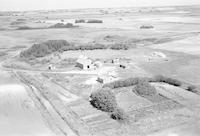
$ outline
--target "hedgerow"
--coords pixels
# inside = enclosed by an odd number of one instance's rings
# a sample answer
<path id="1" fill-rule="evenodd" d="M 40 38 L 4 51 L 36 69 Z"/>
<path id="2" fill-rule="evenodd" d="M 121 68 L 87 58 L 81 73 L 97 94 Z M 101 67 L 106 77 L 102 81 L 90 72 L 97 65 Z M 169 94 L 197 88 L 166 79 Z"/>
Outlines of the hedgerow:
<path id="1" fill-rule="evenodd" d="M 167 83 L 171 85 L 177 86 L 181 86 L 182 85 L 181 81 L 180 81 L 176 79 L 171 78 L 160 75 L 158 75 L 153 78 L 153 82 L 162 82 Z"/>

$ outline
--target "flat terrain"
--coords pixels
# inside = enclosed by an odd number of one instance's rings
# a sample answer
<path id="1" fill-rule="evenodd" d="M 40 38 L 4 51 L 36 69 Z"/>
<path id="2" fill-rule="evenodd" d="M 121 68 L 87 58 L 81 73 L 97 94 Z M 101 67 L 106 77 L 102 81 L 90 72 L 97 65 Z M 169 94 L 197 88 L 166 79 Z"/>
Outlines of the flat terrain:
<path id="1" fill-rule="evenodd" d="M 139 96 L 132 92 L 133 86 L 126 87 L 122 88 L 112 89 L 117 99 L 118 105 L 131 117 L 127 124 L 112 119 L 109 114 L 96 109 L 90 104 L 89 99 L 90 94 L 103 86 L 103 84 L 96 81 L 99 76 L 108 77 L 108 83 L 121 79 L 133 77 L 151 77 L 159 74 L 180 80 L 181 82 L 194 85 L 200 88 L 200 6 L 183 6 L 181 7 L 159 7 L 139 8 L 93 9 L 42 11 L 16 12 L 0 12 L 0 125 L 0 136 L 113 136 L 198 136 L 200 131 L 200 93 L 189 92 L 183 87 L 177 87 L 164 83 L 151 83 L 156 89 L 159 95 L 155 97 L 151 97 L 147 98 Z M 130 47 L 126 50 L 101 49 L 95 50 L 76 50 L 52 53 L 45 56 L 32 59 L 21 59 L 20 52 L 29 48 L 34 44 L 45 42 L 48 40 L 65 40 L 76 46 L 85 46 L 89 45 L 93 46 L 100 44 L 106 46 L 122 44 Z M 102 66 L 97 69 L 83 70 L 74 66 L 79 56 L 86 56 L 92 60 L 101 62 Z M 63 28 L 49 28 L 57 23 L 71 23 L 77 27 Z M 104 23 L 74 23 L 78 19 L 85 19 L 83 20 L 95 19 L 102 20 Z M 112 63 L 114 59 L 119 59 L 120 63 Z M 150 26 L 150 28 L 142 29 L 142 26 Z M 51 71 L 48 67 L 53 65 Z M 120 64 L 126 67 L 120 67 Z"/>

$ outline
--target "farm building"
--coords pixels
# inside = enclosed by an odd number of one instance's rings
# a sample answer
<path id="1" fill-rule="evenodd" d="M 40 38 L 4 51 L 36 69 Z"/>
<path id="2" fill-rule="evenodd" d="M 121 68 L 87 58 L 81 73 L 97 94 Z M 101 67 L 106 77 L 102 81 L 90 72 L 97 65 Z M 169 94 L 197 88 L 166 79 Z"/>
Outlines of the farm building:
<path id="1" fill-rule="evenodd" d="M 152 55 L 154 57 L 162 58 L 166 58 L 167 57 L 164 53 L 160 52 L 153 52 Z"/>
<path id="2" fill-rule="evenodd" d="M 100 76 L 97 78 L 97 82 L 104 84 L 107 83 L 114 82 L 112 81 L 116 80 L 116 78 L 112 76 Z"/>
<path id="3" fill-rule="evenodd" d="M 123 64 L 120 64 L 119 67 L 125 69 L 127 67 Z"/>
<path id="4" fill-rule="evenodd" d="M 78 60 L 77 58 L 76 67 L 78 67 L 85 70 L 92 69 L 94 70 L 98 68 L 102 67 L 103 64 L 99 61 L 94 61 L 85 56 L 81 55 L 79 58 Z"/>
<path id="5" fill-rule="evenodd" d="M 45 60 L 46 60 L 51 63 L 54 64 L 56 64 L 60 62 L 61 61 L 62 61 L 61 55 L 59 53 L 55 52 L 56 53 L 53 53 L 49 55 L 45 56 Z"/>
<path id="6" fill-rule="evenodd" d="M 85 56 L 82 55 L 77 59 L 76 63 L 76 67 L 78 67 L 85 70 L 90 69 L 94 69 L 95 68 L 94 64 L 92 60 Z"/>
<path id="7" fill-rule="evenodd" d="M 112 63 L 118 65 L 119 65 L 120 61 L 120 59 L 118 58 L 114 58 L 116 59 L 112 59 Z"/>
<path id="8" fill-rule="evenodd" d="M 78 67 L 85 70 L 88 69 L 90 69 L 94 67 L 92 64 L 92 60 L 87 58 L 79 58 L 76 63 L 76 67 Z"/>
<path id="9" fill-rule="evenodd" d="M 165 59 L 163 60 L 168 61 L 167 57 L 164 53 L 160 52 L 155 52 L 151 53 L 152 54 L 148 57 L 148 61 L 156 60 L 157 59 Z"/>
<path id="10" fill-rule="evenodd" d="M 94 63 L 94 67 L 96 68 L 100 68 L 104 65 L 99 61 L 95 61 Z"/>
<path id="11" fill-rule="evenodd" d="M 110 72 L 105 75 L 101 75 L 100 73 L 97 79 L 98 82 L 101 83 L 109 83 L 114 81 L 118 79 L 117 77 L 117 73 L 114 71 L 112 71 Z"/>
<path id="12" fill-rule="evenodd" d="M 54 70 L 56 68 L 52 65 L 54 64 L 50 64 L 48 67 L 49 70 Z"/>

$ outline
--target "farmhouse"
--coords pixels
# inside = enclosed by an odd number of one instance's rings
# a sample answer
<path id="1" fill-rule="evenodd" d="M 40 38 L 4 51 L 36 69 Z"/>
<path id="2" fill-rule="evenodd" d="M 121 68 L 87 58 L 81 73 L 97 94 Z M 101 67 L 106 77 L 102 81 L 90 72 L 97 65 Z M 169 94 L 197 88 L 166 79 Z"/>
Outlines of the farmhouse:
<path id="1" fill-rule="evenodd" d="M 94 67 L 92 60 L 88 58 L 85 56 L 81 56 L 77 59 L 76 66 L 77 67 L 78 67 L 85 70 L 89 69 L 93 69 Z"/>
<path id="2" fill-rule="evenodd" d="M 81 55 L 77 60 L 76 65 L 76 67 L 78 67 L 84 70 L 90 70 L 88 69 L 92 70 L 90 69 L 94 70 L 102 67 L 104 65 L 99 61 L 94 61 L 89 58 L 85 56 Z"/>
<path id="3" fill-rule="evenodd" d="M 78 67 L 82 69 L 91 69 L 93 67 L 92 62 L 92 60 L 88 59 L 80 58 L 77 60 L 76 67 Z"/>

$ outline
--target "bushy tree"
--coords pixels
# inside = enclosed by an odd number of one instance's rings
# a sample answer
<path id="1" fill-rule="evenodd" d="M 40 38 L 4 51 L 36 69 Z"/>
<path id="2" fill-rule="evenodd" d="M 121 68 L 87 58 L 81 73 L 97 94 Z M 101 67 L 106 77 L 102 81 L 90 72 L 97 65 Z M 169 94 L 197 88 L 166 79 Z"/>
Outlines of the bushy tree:
<path id="1" fill-rule="evenodd" d="M 20 53 L 20 57 L 25 58 L 31 58 L 36 57 L 34 58 L 43 57 L 54 52 L 59 51 L 60 51 L 62 48 L 67 47 L 71 45 L 70 43 L 64 40 L 49 40 L 47 41 L 39 44 L 35 44 L 28 49 L 23 51 Z"/>
<path id="2" fill-rule="evenodd" d="M 75 23 L 85 23 L 85 20 L 83 19 L 79 19 L 75 20 Z"/>
<path id="3" fill-rule="evenodd" d="M 27 26 L 21 26 L 16 29 L 21 30 L 26 30 L 33 29 L 31 27 Z"/>
<path id="4" fill-rule="evenodd" d="M 130 48 L 125 44 L 121 44 L 123 43 L 119 44 L 115 44 L 111 45 L 110 49 L 117 50 L 128 50 Z"/>
<path id="5" fill-rule="evenodd" d="M 111 92 L 110 88 L 104 88 L 102 89 L 92 93 L 90 97 L 91 99 L 90 101 L 91 105 L 99 110 L 106 112 L 114 112 L 117 107 L 117 104 L 115 96 L 113 92 Z"/>
<path id="6" fill-rule="evenodd" d="M 102 22 L 104 21 L 95 19 L 91 19 L 86 22 L 88 23 L 104 23 Z"/>
<path id="7" fill-rule="evenodd" d="M 133 92 L 134 92 L 139 95 L 141 96 L 145 96 L 143 97 L 148 96 L 152 96 L 157 95 L 157 91 L 156 91 L 155 87 L 151 86 L 147 80 L 141 79 L 143 80 L 139 80 L 136 86 L 133 88 Z"/>
<path id="8" fill-rule="evenodd" d="M 123 109 L 119 108 L 115 109 L 115 110 L 116 111 L 112 112 L 111 117 L 112 119 L 122 121 L 127 121 L 129 117 L 128 116 L 124 111 Z"/>
<path id="9" fill-rule="evenodd" d="M 51 28 L 71 28 L 75 26 L 71 23 L 63 24 L 65 23 L 57 23 L 48 27 Z"/>
<path id="10" fill-rule="evenodd" d="M 193 85 L 189 85 L 191 86 L 188 86 L 187 90 L 191 92 L 192 92 L 196 93 L 197 91 L 197 87 Z"/>
<path id="11" fill-rule="evenodd" d="M 111 92 L 110 88 L 103 88 L 99 90 L 96 90 L 98 91 L 92 93 L 90 97 L 91 99 L 90 101 L 91 105 L 99 110 L 110 113 L 110 117 L 115 120 L 122 121 L 128 121 L 128 116 L 124 111 L 124 110 L 118 107 L 115 96 L 113 92 Z"/>

